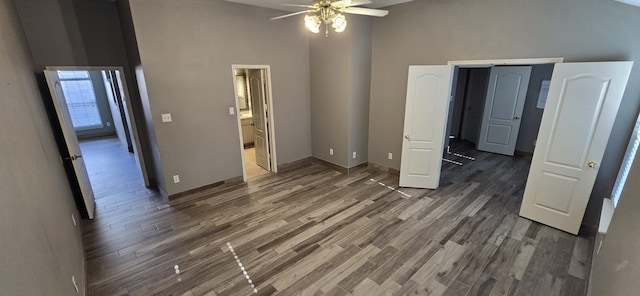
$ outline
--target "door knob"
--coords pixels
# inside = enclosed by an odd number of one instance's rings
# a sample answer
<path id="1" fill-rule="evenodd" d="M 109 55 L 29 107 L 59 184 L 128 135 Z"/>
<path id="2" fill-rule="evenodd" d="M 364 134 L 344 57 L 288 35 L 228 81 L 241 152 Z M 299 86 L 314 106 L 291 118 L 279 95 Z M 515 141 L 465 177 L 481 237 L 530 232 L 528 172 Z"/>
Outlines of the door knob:
<path id="1" fill-rule="evenodd" d="M 517 115 L 513 118 L 516 120 L 520 119 L 521 117 Z"/>
<path id="2" fill-rule="evenodd" d="M 73 161 L 77 159 L 82 157 L 82 155 L 75 155 L 75 154 L 71 156 L 71 160 Z"/>
<path id="3" fill-rule="evenodd" d="M 592 161 L 590 162 L 588 162 L 587 166 L 590 168 L 594 168 L 596 165 L 596 163 Z"/>
<path id="4" fill-rule="evenodd" d="M 410 137 L 407 133 L 404 137 L 407 139 L 410 139 Z"/>

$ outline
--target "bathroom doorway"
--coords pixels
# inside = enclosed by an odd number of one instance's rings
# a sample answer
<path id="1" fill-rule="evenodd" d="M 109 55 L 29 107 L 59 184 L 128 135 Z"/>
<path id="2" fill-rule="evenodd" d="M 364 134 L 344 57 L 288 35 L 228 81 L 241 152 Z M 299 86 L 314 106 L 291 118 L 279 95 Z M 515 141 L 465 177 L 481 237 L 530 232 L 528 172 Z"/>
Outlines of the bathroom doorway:
<path id="1" fill-rule="evenodd" d="M 273 116 L 273 107 L 270 77 L 270 69 L 268 65 L 249 66 L 245 65 L 233 65 L 234 89 L 236 100 L 236 109 L 238 118 L 244 180 L 272 172 L 276 172 L 275 147 Z"/>

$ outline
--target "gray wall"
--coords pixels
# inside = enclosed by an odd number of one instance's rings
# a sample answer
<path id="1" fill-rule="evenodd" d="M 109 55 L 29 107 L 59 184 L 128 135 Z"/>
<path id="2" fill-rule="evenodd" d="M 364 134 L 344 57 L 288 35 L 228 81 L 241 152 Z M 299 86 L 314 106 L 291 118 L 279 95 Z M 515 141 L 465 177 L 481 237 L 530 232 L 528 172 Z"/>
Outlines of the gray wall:
<path id="1" fill-rule="evenodd" d="M 351 52 L 350 90 L 349 111 L 349 151 L 348 155 L 349 159 L 348 168 L 353 167 L 368 161 L 369 104 L 371 81 L 372 36 L 373 32 L 373 18 L 350 15 L 348 22 L 349 27 L 347 28 L 351 33 L 352 37 Z M 357 157 L 353 159 L 353 152 L 357 152 Z"/>
<path id="2" fill-rule="evenodd" d="M 107 95 L 102 75 L 100 71 L 90 71 L 89 73 L 92 83 L 96 100 L 103 124 L 103 128 L 99 128 L 80 130 L 75 131 L 79 139 L 83 139 L 95 137 L 108 136 L 116 134 L 115 125 L 110 108 L 108 95 Z M 114 115 L 119 116 L 119 113 Z"/>
<path id="3" fill-rule="evenodd" d="M 41 71 L 47 66 L 80 65 L 87 65 L 87 58 L 75 14 L 74 8 L 71 0 L 31 0 L 29 1 L 15 1 L 34 62 L 34 70 Z"/>
<path id="4" fill-rule="evenodd" d="M 129 4 L 142 67 L 146 85 L 150 111 L 154 126 L 167 194 L 171 195 L 242 175 L 240 140 L 237 117 L 229 114 L 229 107 L 235 107 L 232 64 L 259 64 L 271 66 L 275 127 L 278 165 L 311 156 L 309 80 L 309 43 L 298 18 L 273 21 L 268 19 L 282 12 L 222 1 L 200 0 L 174 1 L 130 0 Z M 161 123 L 162 113 L 172 113 L 173 123 Z M 174 185 L 172 175 L 181 175 L 181 182 Z"/>
<path id="5" fill-rule="evenodd" d="M 367 162 L 368 158 L 368 135 L 371 53 L 372 21 L 366 17 L 349 16 L 347 29 L 342 33 L 337 33 L 330 30 L 329 37 L 325 37 L 324 32 L 311 36 L 310 53 L 311 81 L 312 152 L 314 157 L 348 168 Z M 330 156 L 329 149 L 334 149 L 334 154 Z M 357 155 L 356 159 L 352 157 L 354 151 Z"/>
<path id="6" fill-rule="evenodd" d="M 123 66 L 128 75 L 129 67 L 127 64 L 127 57 L 120 25 L 117 7 L 114 1 L 102 0 L 72 0 L 76 19 L 79 27 L 78 28 L 82 38 L 82 44 L 86 54 L 87 60 L 87 64 L 91 65 L 108 66 Z"/>
<path id="7" fill-rule="evenodd" d="M 18 19 L 14 0 L 0 0 L 0 78 L 3 82 L 0 86 L 0 150 L 0 208 L 0 295 L 76 295 L 70 279 L 75 275 L 83 296 L 85 279 L 84 256 L 79 228 L 72 225 L 71 214 L 79 217 L 56 146 L 33 74 L 33 64 L 21 25 Z"/>
<path id="8" fill-rule="evenodd" d="M 591 288 L 590 295 L 601 295 L 616 296 L 637 295 L 640 288 L 638 277 L 640 273 L 640 232 L 637 231 L 640 224 L 640 182 L 640 156 L 636 156 L 624 187 L 618 206 L 615 211 L 612 220 L 601 248 L 600 253 L 593 258 L 593 266 L 590 281 Z"/>
<path id="9" fill-rule="evenodd" d="M 349 139 L 350 87 L 351 69 L 350 65 L 351 59 L 350 50 L 352 39 L 350 22 L 346 31 L 340 34 L 331 31 L 329 37 L 324 37 L 324 32 L 314 35 L 310 39 L 311 99 L 311 116 L 312 156 L 343 167 L 348 167 L 349 161 Z M 329 149 L 334 149 L 334 154 L 330 156 Z"/>
<path id="10" fill-rule="evenodd" d="M 129 92 L 134 102 L 134 111 L 138 128 L 138 132 L 145 136 L 140 136 L 142 142 L 147 170 L 150 181 L 162 192 L 166 195 L 166 188 L 158 144 L 146 86 L 144 75 L 141 64 L 140 55 L 138 47 L 130 8 L 130 4 L 128 0 L 118 0 L 116 3 L 125 49 L 127 53 L 127 61 L 130 68 L 134 69 L 134 74 L 127 79 L 130 83 Z"/>
<path id="11" fill-rule="evenodd" d="M 389 16 L 375 20 L 374 27 L 370 113 L 369 156 L 370 161 L 389 167 L 399 169 L 400 159 L 387 160 L 388 151 L 400 156 L 404 107 L 408 66 L 414 64 L 445 64 L 451 60 L 546 57 L 565 57 L 565 61 L 640 60 L 640 42 L 636 28 L 640 27 L 640 8 L 635 7 L 608 0 L 548 0 L 532 1 L 520 0 L 512 1 L 502 0 L 472 1 L 453 0 L 449 1 L 416 1 L 391 7 Z M 639 107 L 640 84 L 633 82 L 640 80 L 640 65 L 635 65 L 603 161 L 584 223 L 590 225 L 596 225 L 602 198 L 609 195 Z"/>

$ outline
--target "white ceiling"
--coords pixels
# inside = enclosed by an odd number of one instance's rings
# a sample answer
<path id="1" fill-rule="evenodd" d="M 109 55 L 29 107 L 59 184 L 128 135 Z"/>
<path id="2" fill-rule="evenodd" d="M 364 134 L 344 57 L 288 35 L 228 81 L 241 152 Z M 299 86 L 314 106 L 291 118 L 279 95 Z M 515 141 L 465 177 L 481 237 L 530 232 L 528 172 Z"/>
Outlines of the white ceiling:
<path id="1" fill-rule="evenodd" d="M 295 12 L 303 10 L 303 8 L 295 7 L 289 7 L 281 5 L 283 4 L 300 4 L 307 5 L 312 3 L 312 0 L 226 0 L 226 1 L 239 3 L 262 7 L 280 10 L 287 11 Z M 362 7 L 376 8 L 380 8 L 392 5 L 413 1 L 414 0 L 371 0 L 373 4 L 365 5 Z"/>

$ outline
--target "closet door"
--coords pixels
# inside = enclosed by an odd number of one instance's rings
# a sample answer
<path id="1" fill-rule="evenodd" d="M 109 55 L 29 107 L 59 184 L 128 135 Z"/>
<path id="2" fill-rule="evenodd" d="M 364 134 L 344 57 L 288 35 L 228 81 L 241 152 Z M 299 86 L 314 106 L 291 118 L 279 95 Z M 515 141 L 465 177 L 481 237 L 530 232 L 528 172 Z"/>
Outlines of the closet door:
<path id="1" fill-rule="evenodd" d="M 532 66 L 510 67 L 495 67 L 491 68 L 490 78 L 485 103 L 480 135 L 477 147 L 478 150 L 513 156 L 519 132 L 520 124 L 530 77 Z"/>

